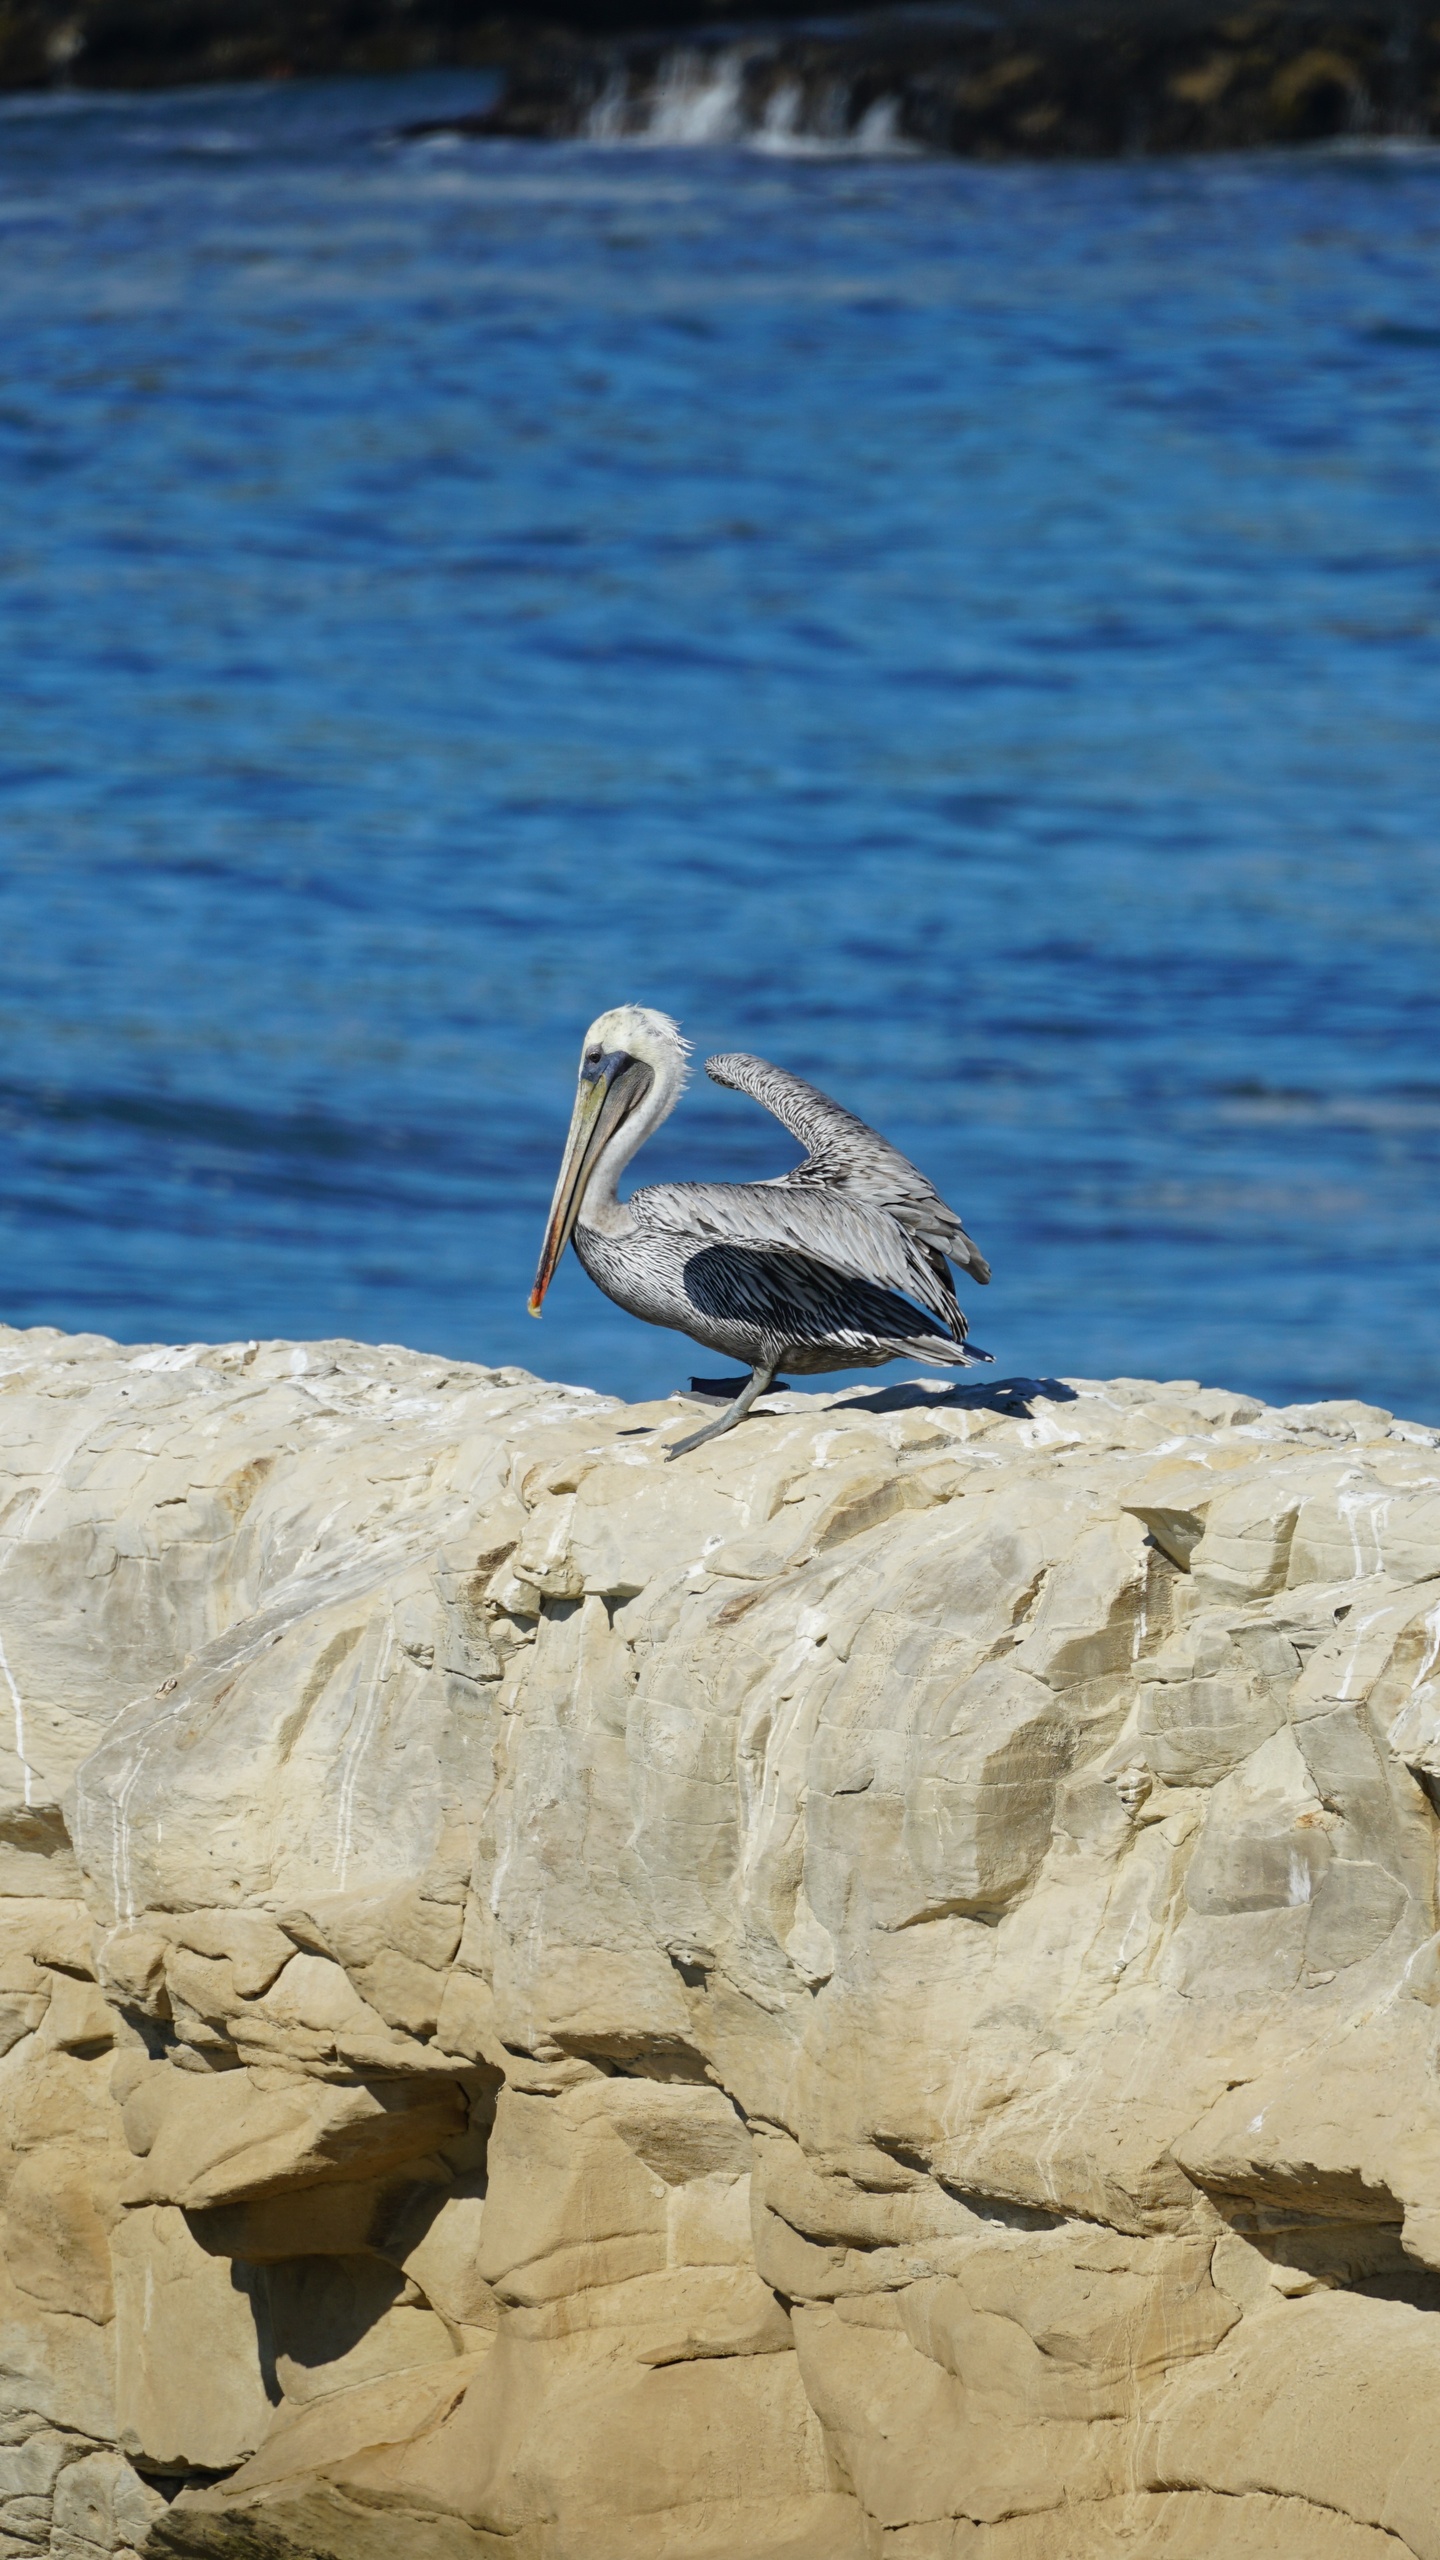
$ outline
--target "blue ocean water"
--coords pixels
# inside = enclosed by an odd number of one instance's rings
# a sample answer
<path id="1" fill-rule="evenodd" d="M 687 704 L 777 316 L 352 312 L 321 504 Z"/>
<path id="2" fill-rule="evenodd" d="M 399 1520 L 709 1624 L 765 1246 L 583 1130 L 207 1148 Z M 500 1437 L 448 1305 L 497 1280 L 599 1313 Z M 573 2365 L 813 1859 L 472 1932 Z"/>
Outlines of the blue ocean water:
<path id="1" fill-rule="evenodd" d="M 622 997 L 664 1005 L 704 1048 L 753 1047 L 809 1075 L 894 1136 L 961 1208 L 996 1269 L 971 1318 L 1004 1372 L 1185 1374 L 1285 1398 L 1354 1394 L 1440 1420 L 1437 971 L 1440 954 L 1440 154 L 1322 152 L 1227 161 L 1014 167 L 648 149 L 395 142 L 397 125 L 479 96 L 459 77 L 7 104 L 0 131 L 0 1315 L 147 1339 L 348 1333 L 526 1365 L 631 1393 L 669 1390 L 696 1360 L 603 1302 L 571 1260 L 536 1327 L 523 1312 L 587 1019 Z M 697 1082 L 639 1178 L 768 1174 L 794 1151 L 752 1105 Z"/>

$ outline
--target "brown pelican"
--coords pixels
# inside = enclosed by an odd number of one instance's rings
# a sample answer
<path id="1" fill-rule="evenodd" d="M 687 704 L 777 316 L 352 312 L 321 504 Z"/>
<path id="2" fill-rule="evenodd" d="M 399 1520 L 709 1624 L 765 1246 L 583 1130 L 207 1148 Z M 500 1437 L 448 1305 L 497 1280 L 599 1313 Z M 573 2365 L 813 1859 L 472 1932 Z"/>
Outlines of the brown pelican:
<path id="1" fill-rule="evenodd" d="M 626 1310 L 748 1364 L 751 1373 L 721 1417 L 667 1450 L 672 1459 L 738 1423 L 784 1368 L 813 1373 L 913 1358 L 936 1366 L 967 1366 L 992 1356 L 966 1347 L 967 1320 L 956 1301 L 950 1263 L 987 1283 L 990 1268 L 956 1216 L 920 1171 L 872 1129 L 808 1083 L 759 1058 L 741 1054 L 710 1057 L 705 1070 L 716 1083 L 745 1092 L 773 1113 L 808 1151 L 803 1162 L 780 1177 L 745 1184 L 681 1183 L 645 1187 L 621 1202 L 617 1180 L 643 1143 L 671 1112 L 686 1082 L 689 1045 L 669 1016 L 626 1004 L 600 1015 L 585 1035 L 576 1100 L 529 1307 L 536 1317 L 568 1240 L 595 1284 Z"/>

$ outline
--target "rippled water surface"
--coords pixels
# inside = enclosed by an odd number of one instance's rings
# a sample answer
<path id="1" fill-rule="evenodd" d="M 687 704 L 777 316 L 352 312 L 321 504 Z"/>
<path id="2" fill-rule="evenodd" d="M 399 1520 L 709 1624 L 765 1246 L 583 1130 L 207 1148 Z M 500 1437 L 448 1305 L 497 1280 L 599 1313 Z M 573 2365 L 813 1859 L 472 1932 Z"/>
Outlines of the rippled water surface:
<path id="1" fill-rule="evenodd" d="M 686 1343 L 625 1319 L 569 1264 L 537 1329 L 522 1312 L 586 1020 L 623 996 L 667 1006 L 703 1047 L 753 1047 L 809 1074 L 890 1132 L 960 1205 L 996 1268 L 972 1318 L 1003 1370 L 1187 1374 L 1287 1397 L 1354 1393 L 1440 1419 L 1437 976 L 1440 953 L 1440 164 L 1420 154 L 1030 169 L 686 151 L 390 142 L 391 129 L 476 89 L 428 79 L 89 102 L 10 101 L 0 118 L 0 1313 L 138 1338 L 351 1332 L 663 1392 L 696 1364 Z M 701 1081 L 644 1161 L 654 1175 L 772 1173 L 793 1151 L 754 1107 Z"/>

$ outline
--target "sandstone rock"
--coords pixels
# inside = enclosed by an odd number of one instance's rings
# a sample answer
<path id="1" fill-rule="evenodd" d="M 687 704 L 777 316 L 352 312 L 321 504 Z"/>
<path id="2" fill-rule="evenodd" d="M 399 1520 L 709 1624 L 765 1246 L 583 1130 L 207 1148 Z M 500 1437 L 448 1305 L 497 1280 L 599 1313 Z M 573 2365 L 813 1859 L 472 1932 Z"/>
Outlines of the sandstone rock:
<path id="1" fill-rule="evenodd" d="M 337 2560 L 1118 2560 L 1438 2560 L 1431 2437 L 1440 2306 L 1440 1909 L 1440 1437 L 1360 1405 L 1272 1410 L 1175 1381 L 887 1387 L 795 1396 L 672 1469 L 647 1433 L 666 1416 L 503 1373 L 342 1344 L 149 1351 L 0 1333 L 0 1612 L 15 1689 L 0 1786 L 0 2552 Z"/>
<path id="2" fill-rule="evenodd" d="M 1243 2495 L 1259 2490 L 1343 2515 L 1387 2534 L 1423 2560 L 1440 2552 L 1440 2532 L 1427 2432 L 1415 2427 L 1412 2411 L 1432 2391 L 1435 2348 L 1427 2314 L 1400 2303 L 1350 2300 L 1322 2292 L 1247 2325 L 1197 2374 L 1187 2373 L 1161 2400 L 1140 2458 L 1145 2485 L 1180 2488 L 1197 2478 Z M 1268 2348 L 1276 2323 L 1284 2323 L 1287 2353 L 1280 2360 Z"/>
<path id="3" fill-rule="evenodd" d="M 92 2560 L 92 2555 L 115 2553 L 142 2545 L 152 2524 L 166 2512 L 166 2500 L 124 2460 L 112 2452 L 96 2451 L 68 2465 L 59 2476 L 53 2499 L 53 2549 L 56 2560 Z"/>
<path id="4" fill-rule="evenodd" d="M 253 2073 L 184 2073 L 164 2063 L 153 2065 L 124 2108 L 125 2133 L 142 2160 L 126 2180 L 125 2202 L 169 2201 L 194 2209 L 316 2185 L 329 2175 L 366 2177 L 402 2161 L 424 2156 L 463 2132 L 468 2119 L 463 2094 L 454 2083 L 381 2082 L 373 2088 L 293 2074 L 258 2087 Z"/>
<path id="5" fill-rule="evenodd" d="M 175 2206 L 143 2207 L 125 2215 L 111 2238 L 115 2293 L 116 2438 L 126 2455 L 168 2472 L 232 2468 L 259 2444 L 273 2415 L 264 2367 L 274 2359 L 264 2321 L 268 2307 L 249 2266 L 206 2253 Z"/>

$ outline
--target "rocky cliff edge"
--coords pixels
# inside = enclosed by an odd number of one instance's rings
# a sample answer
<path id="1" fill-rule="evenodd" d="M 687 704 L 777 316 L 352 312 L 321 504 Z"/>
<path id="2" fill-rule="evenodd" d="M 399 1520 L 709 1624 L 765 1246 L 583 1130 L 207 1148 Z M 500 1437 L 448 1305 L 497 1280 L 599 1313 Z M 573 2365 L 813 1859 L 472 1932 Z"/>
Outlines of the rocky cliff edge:
<path id="1" fill-rule="evenodd" d="M 276 2560 L 1440 2560 L 1440 2121 L 1435 1797 L 1440 1785 L 1440 1435 L 1348 1402 L 1278 1410 L 1183 1382 L 883 1386 L 791 1397 L 675 1467 L 660 1452 L 694 1414 L 349 1343 L 133 1351 L 96 1339 L 0 1332 L 0 2558 Z"/>

